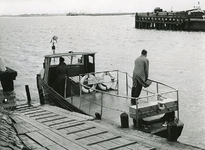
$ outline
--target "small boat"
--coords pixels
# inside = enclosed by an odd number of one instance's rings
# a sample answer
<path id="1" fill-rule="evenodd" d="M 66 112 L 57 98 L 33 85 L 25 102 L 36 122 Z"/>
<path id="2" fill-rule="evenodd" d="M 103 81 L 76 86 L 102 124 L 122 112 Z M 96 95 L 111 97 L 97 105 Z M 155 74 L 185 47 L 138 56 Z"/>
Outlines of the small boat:
<path id="1" fill-rule="evenodd" d="M 99 118 L 112 123 L 118 124 L 120 116 L 123 113 L 129 114 L 130 118 L 128 124 L 132 123 L 130 126 L 138 130 L 174 140 L 175 142 L 181 134 L 183 128 L 183 124 L 179 119 L 179 101 L 178 90 L 172 87 L 160 82 L 152 80 L 151 86 L 143 90 L 139 98 L 135 98 L 137 105 L 131 105 L 131 99 L 134 99 L 130 95 L 131 92 L 132 78 L 128 73 L 117 70 L 109 70 L 97 72 L 95 70 L 95 52 L 74 52 L 70 51 L 66 53 L 54 53 L 50 55 L 45 55 L 44 59 L 43 68 L 37 76 L 37 85 L 41 104 L 44 104 L 46 99 L 53 104 L 65 109 L 93 116 L 99 119 Z M 63 58 L 66 64 L 67 70 L 63 86 L 63 93 L 57 92 L 56 88 L 56 69 L 59 63 L 59 58 Z M 60 86 L 58 82 L 57 86 Z"/>

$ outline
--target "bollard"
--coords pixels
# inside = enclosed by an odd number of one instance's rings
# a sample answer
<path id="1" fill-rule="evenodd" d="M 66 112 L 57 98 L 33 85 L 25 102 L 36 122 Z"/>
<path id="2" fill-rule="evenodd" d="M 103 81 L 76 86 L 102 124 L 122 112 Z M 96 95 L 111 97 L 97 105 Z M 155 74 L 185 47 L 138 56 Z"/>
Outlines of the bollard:
<path id="1" fill-rule="evenodd" d="M 177 137 L 178 139 L 177 134 L 177 123 L 174 121 L 172 121 L 168 123 L 167 126 L 167 131 L 168 135 L 167 139 L 170 141 L 177 141 Z"/>
<path id="2" fill-rule="evenodd" d="M 28 105 L 31 105 L 31 99 L 30 95 L 29 86 L 27 85 L 25 85 L 26 93 L 27 95 Z"/>
<path id="3" fill-rule="evenodd" d="M 120 116 L 121 122 L 121 128 L 129 128 L 129 121 L 128 114 L 124 112 L 124 114 L 123 112 Z"/>
<path id="4" fill-rule="evenodd" d="M 9 91 L 13 91 L 14 89 L 14 84 L 12 79 L 10 79 L 4 78 L 6 79 L 2 79 L 1 82 L 3 90 L 3 91 L 8 92 Z"/>
<path id="5" fill-rule="evenodd" d="M 101 115 L 97 112 L 95 113 L 96 119 L 101 120 Z"/>

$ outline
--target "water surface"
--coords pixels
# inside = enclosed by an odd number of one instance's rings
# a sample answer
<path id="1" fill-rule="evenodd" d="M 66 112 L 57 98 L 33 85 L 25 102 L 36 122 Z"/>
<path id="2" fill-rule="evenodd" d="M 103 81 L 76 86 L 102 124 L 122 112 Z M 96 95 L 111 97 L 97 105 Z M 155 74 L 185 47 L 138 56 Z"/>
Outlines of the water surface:
<path id="1" fill-rule="evenodd" d="M 191 144 L 205 148 L 205 91 L 205 32 L 191 32 L 144 30 L 134 29 L 134 16 L 59 16 L 57 17 L 20 17 L 0 18 L 0 54 L 4 59 L 6 66 L 10 67 L 18 72 L 18 76 L 14 82 L 15 86 L 15 93 L 19 103 L 26 103 L 25 85 L 29 85 L 31 95 L 33 102 L 38 102 L 38 97 L 36 85 L 36 75 L 41 69 L 44 55 L 52 53 L 50 40 L 55 35 L 59 37 L 56 47 L 56 52 L 81 51 L 97 52 L 96 57 L 96 71 L 111 70 L 118 69 L 132 74 L 134 59 L 139 56 L 142 49 L 148 50 L 148 56 L 150 63 L 150 78 L 165 83 L 178 89 L 180 101 L 180 118 L 185 124 L 183 132 L 179 139 L 180 142 Z"/>

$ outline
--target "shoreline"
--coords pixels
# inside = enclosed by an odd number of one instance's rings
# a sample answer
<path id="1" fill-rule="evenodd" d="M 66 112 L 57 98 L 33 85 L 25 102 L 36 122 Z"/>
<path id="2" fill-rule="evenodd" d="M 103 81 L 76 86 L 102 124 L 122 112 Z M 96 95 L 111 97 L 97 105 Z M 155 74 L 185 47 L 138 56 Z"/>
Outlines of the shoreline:
<path id="1" fill-rule="evenodd" d="M 1 132 L 0 141 L 0 149 L 5 150 L 3 149 L 10 150 L 8 149 L 15 150 L 29 150 L 23 143 L 18 136 L 16 130 L 12 121 L 10 118 L 11 112 L 6 110 L 1 106 L 0 107 L 0 134 Z"/>
<path id="2" fill-rule="evenodd" d="M 110 16 L 125 15 L 134 15 L 137 13 L 132 13 L 133 12 L 129 13 L 75 13 L 59 14 L 26 14 L 10 15 L 11 14 L 5 15 L 0 15 L 0 17 L 45 17 L 60 16 Z"/>

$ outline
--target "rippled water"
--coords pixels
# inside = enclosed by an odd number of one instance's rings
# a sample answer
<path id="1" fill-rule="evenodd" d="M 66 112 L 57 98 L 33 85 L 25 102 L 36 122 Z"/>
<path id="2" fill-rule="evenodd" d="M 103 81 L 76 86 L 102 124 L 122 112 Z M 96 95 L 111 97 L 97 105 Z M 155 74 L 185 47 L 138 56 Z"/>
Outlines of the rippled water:
<path id="1" fill-rule="evenodd" d="M 179 141 L 205 148 L 205 76 L 205 32 L 182 32 L 168 31 L 146 30 L 134 29 L 134 16 L 73 16 L 69 17 L 63 16 L 59 17 L 22 17 L 0 18 L 0 54 L 4 59 L 6 66 L 10 67 L 18 72 L 18 76 L 14 82 L 15 86 L 15 93 L 19 103 L 26 103 L 25 85 L 29 85 L 32 100 L 37 103 L 38 97 L 36 85 L 36 74 L 41 70 L 44 55 L 52 53 L 50 39 L 55 35 L 59 37 L 58 42 L 56 46 L 57 52 L 78 51 L 88 51 L 97 52 L 96 57 L 96 71 L 109 70 L 113 70 L 118 69 L 132 74 L 133 64 L 135 58 L 139 56 L 142 49 L 148 50 L 148 57 L 150 61 L 150 78 L 170 85 L 179 89 L 180 107 L 180 118 L 185 124 L 182 134 Z"/>

